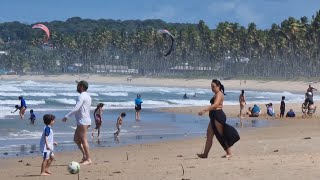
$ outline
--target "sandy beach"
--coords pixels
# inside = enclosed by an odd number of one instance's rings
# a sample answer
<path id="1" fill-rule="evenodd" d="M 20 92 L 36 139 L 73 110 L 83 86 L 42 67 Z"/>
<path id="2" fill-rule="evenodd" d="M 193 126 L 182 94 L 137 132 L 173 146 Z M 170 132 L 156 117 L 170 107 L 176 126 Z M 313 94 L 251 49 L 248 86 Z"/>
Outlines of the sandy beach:
<path id="1" fill-rule="evenodd" d="M 287 104 L 286 109 L 295 108 L 298 117 L 293 119 L 285 118 L 270 118 L 265 115 L 265 106 L 260 104 L 263 114 L 260 118 L 275 122 L 272 127 L 254 128 L 239 128 L 241 140 L 232 147 L 233 156 L 228 159 L 220 157 L 225 153 L 215 138 L 208 159 L 198 159 L 195 153 L 202 153 L 205 141 L 205 135 L 200 138 L 189 138 L 177 141 L 164 141 L 157 143 L 140 144 L 108 148 L 92 149 L 93 165 L 81 166 L 80 179 L 153 179 L 157 180 L 166 179 L 251 179 L 320 179 L 319 169 L 320 165 L 320 129 L 319 111 L 312 117 L 302 117 L 300 110 L 300 104 Z M 40 171 L 41 159 L 40 155 L 33 157 L 19 157 L 0 160 L 0 167 L 1 179 L 61 179 L 72 180 L 77 179 L 77 175 L 70 175 L 66 169 L 69 162 L 74 161 L 80 161 L 80 152 L 55 152 L 56 159 L 51 166 L 52 175 L 48 177 L 39 177 Z M 99 76 L 95 75 L 85 76 L 80 78 L 97 83 L 128 84 L 152 86 L 193 87 L 210 88 L 210 80 L 206 79 L 196 80 L 174 79 L 135 78 L 130 82 L 124 77 Z M 304 92 L 309 85 L 305 82 L 272 81 L 264 82 L 247 80 L 245 85 L 243 80 L 240 87 L 240 80 L 227 80 L 222 83 L 229 89 L 261 90 L 300 92 Z M 74 82 L 79 76 L 60 75 L 62 76 L 0 76 L 4 80 L 60 81 L 67 82 Z M 180 113 L 189 113 L 196 114 L 202 107 L 184 107 L 182 108 L 164 108 L 159 110 Z M 224 106 L 227 117 L 237 117 L 239 112 L 239 106 Z M 242 120 L 251 123 L 252 119 L 247 117 Z M 279 113 L 279 106 L 275 105 L 275 111 Z M 314 82 L 312 85 L 317 88 L 320 84 Z M 252 105 L 248 104 L 246 108 Z"/>
<path id="2" fill-rule="evenodd" d="M 5 80 L 24 80 L 41 81 L 64 82 L 69 82 L 73 83 L 77 80 L 85 80 L 91 83 L 101 83 L 131 85 L 154 86 L 177 87 L 200 88 L 210 88 L 211 79 L 176 79 L 154 78 L 142 77 L 120 76 L 103 75 L 87 74 L 80 74 L 69 75 L 63 74 L 65 75 L 25 75 L 21 76 L 17 75 L 1 75 L 0 79 Z M 310 83 L 313 87 L 320 87 L 320 82 L 291 81 L 268 81 L 246 80 L 222 80 L 222 82 L 227 89 L 238 90 L 244 89 L 245 90 L 274 91 L 305 92 Z M 129 78 L 133 79 L 130 81 L 126 80 Z"/>

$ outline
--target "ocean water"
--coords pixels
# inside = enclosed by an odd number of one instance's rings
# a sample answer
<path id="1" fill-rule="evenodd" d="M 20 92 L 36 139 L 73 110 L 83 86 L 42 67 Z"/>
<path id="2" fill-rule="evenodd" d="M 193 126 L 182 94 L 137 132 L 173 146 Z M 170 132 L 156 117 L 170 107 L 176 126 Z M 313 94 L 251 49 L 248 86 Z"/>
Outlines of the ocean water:
<path id="1" fill-rule="evenodd" d="M 207 116 L 200 117 L 192 115 L 158 112 L 156 108 L 167 107 L 202 106 L 208 105 L 212 95 L 211 89 L 191 88 L 151 87 L 120 85 L 90 84 L 88 91 L 93 99 L 92 113 L 97 104 L 101 102 L 105 104 L 104 108 L 103 117 L 102 134 L 99 142 L 96 138 L 90 140 L 91 147 L 119 146 L 118 145 L 139 143 L 204 135 L 209 121 Z M 55 139 L 59 144 L 56 149 L 56 151 L 70 150 L 77 149 L 72 140 L 75 127 L 75 120 L 72 118 L 65 123 L 61 121 L 65 114 L 73 108 L 77 97 L 79 95 L 76 91 L 76 84 L 49 82 L 21 81 L 0 81 L 1 88 L 0 91 L 0 157 L 7 156 L 25 155 L 36 154 L 39 150 L 39 141 L 44 125 L 41 117 L 48 112 L 56 116 L 56 121 L 53 127 Z M 288 92 L 271 92 L 245 91 L 247 103 L 279 103 L 282 95 L 286 96 L 287 102 L 303 102 L 304 98 L 304 94 L 296 94 Z M 25 99 L 28 107 L 24 120 L 20 120 L 18 113 L 12 114 L 15 105 L 19 105 L 18 96 L 22 95 Z M 134 101 L 136 94 L 140 94 L 143 100 L 142 113 L 141 121 L 135 121 L 134 112 Z M 121 112 L 126 112 L 128 117 L 125 117 L 119 139 L 114 139 L 113 134 L 116 130 L 115 124 L 118 116 Z M 238 104 L 238 99 L 240 91 L 230 91 L 226 90 L 225 105 Z M 33 109 L 37 117 L 35 125 L 29 125 L 29 109 Z M 257 127 L 269 125 L 267 121 L 254 121 L 254 123 L 245 125 Z M 235 126 L 239 119 L 229 119 L 228 123 Z M 189 99 L 183 99 L 184 92 L 188 94 Z M 316 101 L 320 98 L 315 96 Z M 192 96 L 197 93 L 196 97 Z"/>

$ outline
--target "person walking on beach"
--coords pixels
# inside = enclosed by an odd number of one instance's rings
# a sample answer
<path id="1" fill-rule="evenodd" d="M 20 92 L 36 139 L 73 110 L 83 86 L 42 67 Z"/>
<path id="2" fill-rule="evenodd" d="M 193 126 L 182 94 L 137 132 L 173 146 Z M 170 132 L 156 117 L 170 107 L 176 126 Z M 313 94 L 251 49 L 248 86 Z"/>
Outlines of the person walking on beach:
<path id="1" fill-rule="evenodd" d="M 226 116 L 222 109 L 223 109 L 224 93 L 224 87 L 219 80 L 213 79 L 211 83 L 211 88 L 214 95 L 210 101 L 211 105 L 207 107 L 198 113 L 200 116 L 209 111 L 210 122 L 207 129 L 207 137 L 203 154 L 197 154 L 199 158 L 207 158 L 212 145 L 213 136 L 215 135 L 220 144 L 224 149 L 226 151 L 226 155 L 222 156 L 225 158 L 230 158 L 232 155 L 230 147 L 236 142 L 240 139 L 240 137 L 236 130 L 231 126 L 226 123 Z"/>
<path id="2" fill-rule="evenodd" d="M 102 123 L 102 109 L 104 105 L 103 103 L 99 103 L 94 111 L 93 116 L 94 114 L 95 122 L 96 127 L 94 129 L 92 133 L 92 137 L 94 137 L 94 133 L 97 129 L 98 131 L 98 136 L 97 136 L 99 139 L 100 135 L 100 130 Z"/>
<path id="3" fill-rule="evenodd" d="M 58 145 L 57 144 L 54 140 L 52 127 L 55 121 L 55 116 L 50 114 L 47 114 L 43 116 L 43 120 L 45 125 L 40 141 L 40 150 L 42 154 L 43 160 L 42 164 L 41 165 L 41 174 L 42 176 L 46 176 L 51 175 L 51 171 L 50 173 L 49 168 L 54 158 L 53 149 L 54 151 L 54 145 Z"/>
<path id="4" fill-rule="evenodd" d="M 239 97 L 240 111 L 240 118 L 242 118 L 242 112 L 246 104 L 245 95 L 244 94 L 244 90 L 241 90 L 241 93 Z"/>
<path id="5" fill-rule="evenodd" d="M 78 82 L 77 87 L 77 92 L 80 93 L 75 106 L 61 121 L 65 122 L 71 117 L 69 116 L 75 115 L 75 120 L 76 118 L 77 125 L 74 136 L 74 141 L 78 146 L 83 155 L 82 161 L 80 163 L 84 164 L 82 165 L 87 165 L 92 163 L 92 161 L 90 157 L 89 146 L 87 138 L 88 127 L 89 128 L 91 124 L 90 111 L 92 100 L 89 94 L 86 92 L 88 88 L 88 82 L 83 80 Z"/>
<path id="6" fill-rule="evenodd" d="M 280 106 L 280 118 L 283 117 L 284 117 L 285 111 L 285 96 L 282 96 L 282 98 Z"/>
<path id="7" fill-rule="evenodd" d="M 36 117 L 34 113 L 33 109 L 31 109 L 30 112 L 30 116 L 29 121 L 30 119 L 30 124 L 33 124 L 34 125 L 36 118 Z"/>
<path id="8" fill-rule="evenodd" d="M 117 137 L 119 134 L 121 130 L 121 126 L 123 122 L 123 119 L 126 115 L 126 113 L 122 112 L 118 118 L 117 117 L 116 129 L 117 127 L 117 132 L 114 133 L 114 137 Z"/>
<path id="9" fill-rule="evenodd" d="M 20 105 L 21 103 L 20 108 L 19 115 L 21 119 L 24 119 L 24 114 L 27 108 L 26 102 L 24 98 L 21 96 L 19 96 L 18 98 L 20 101 Z"/>
<path id="10" fill-rule="evenodd" d="M 141 107 L 141 106 L 143 102 L 141 98 L 141 95 L 139 94 L 137 94 L 137 98 L 135 100 L 135 109 L 136 113 L 135 111 L 136 119 L 138 122 L 140 119 L 140 112 L 142 108 Z"/>

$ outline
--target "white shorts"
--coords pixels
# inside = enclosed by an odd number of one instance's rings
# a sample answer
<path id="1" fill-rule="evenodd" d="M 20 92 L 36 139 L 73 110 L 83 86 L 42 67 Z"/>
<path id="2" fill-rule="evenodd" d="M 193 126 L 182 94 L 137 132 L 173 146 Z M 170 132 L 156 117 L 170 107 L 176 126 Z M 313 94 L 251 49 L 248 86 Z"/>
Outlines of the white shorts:
<path id="1" fill-rule="evenodd" d="M 91 119 L 85 119 L 87 120 L 83 119 L 79 119 L 81 120 L 77 120 L 77 125 L 89 125 L 90 127 L 91 123 Z"/>
<path id="2" fill-rule="evenodd" d="M 54 157 L 54 153 L 51 151 L 46 151 L 48 152 L 43 152 L 42 155 L 43 155 L 43 159 L 46 160 L 50 158 L 50 157 Z"/>

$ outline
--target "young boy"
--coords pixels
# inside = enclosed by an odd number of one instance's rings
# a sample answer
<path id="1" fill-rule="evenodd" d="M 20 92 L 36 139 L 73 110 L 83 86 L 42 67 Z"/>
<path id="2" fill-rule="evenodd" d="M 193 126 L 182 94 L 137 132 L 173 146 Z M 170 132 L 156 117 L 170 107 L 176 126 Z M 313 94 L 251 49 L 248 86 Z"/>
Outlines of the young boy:
<path id="1" fill-rule="evenodd" d="M 33 124 L 33 126 L 36 118 L 36 117 L 32 108 L 30 111 L 30 119 L 29 117 L 30 121 L 30 124 Z"/>
<path id="2" fill-rule="evenodd" d="M 116 138 L 119 134 L 121 130 L 121 127 L 123 119 L 126 115 L 126 113 L 122 112 L 119 117 L 118 116 L 116 127 L 117 127 L 117 131 L 118 132 L 114 133 L 114 135 Z"/>
<path id="3" fill-rule="evenodd" d="M 282 98 L 280 106 L 280 117 L 284 117 L 285 109 L 285 96 L 282 96 Z"/>
<path id="4" fill-rule="evenodd" d="M 43 117 L 44 124 L 46 125 L 44 128 L 41 139 L 40 140 L 40 151 L 42 152 L 43 160 L 41 167 L 41 174 L 42 176 L 46 176 L 51 175 L 51 172 L 48 170 L 54 158 L 53 149 L 55 148 L 52 146 L 57 145 L 57 143 L 53 141 L 53 133 L 52 128 L 51 128 L 55 121 L 55 116 L 50 114 L 45 114 Z"/>

